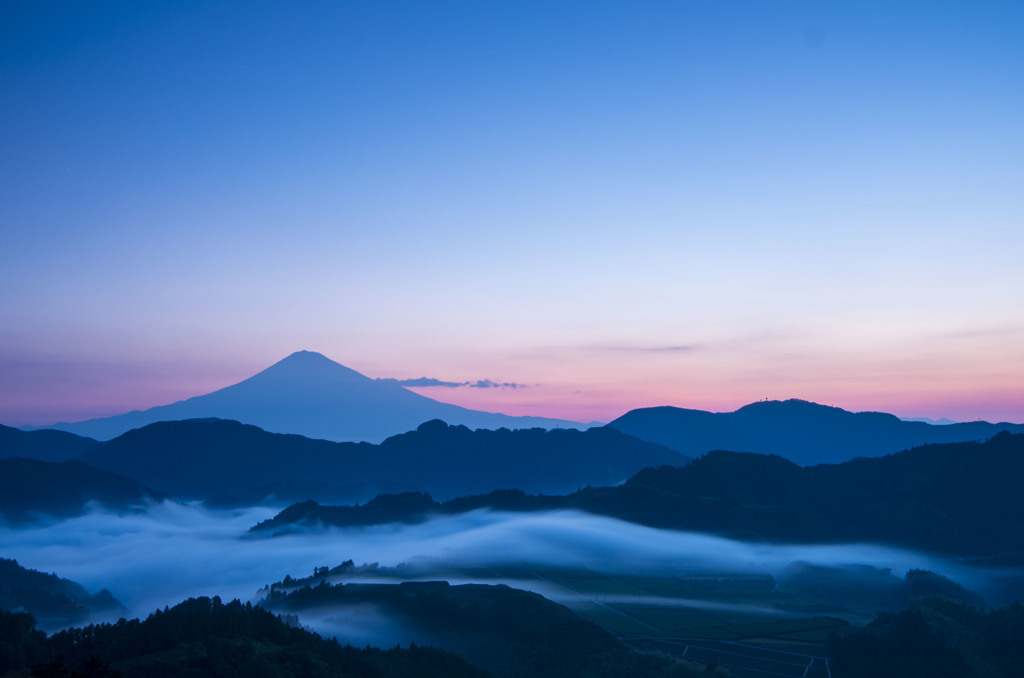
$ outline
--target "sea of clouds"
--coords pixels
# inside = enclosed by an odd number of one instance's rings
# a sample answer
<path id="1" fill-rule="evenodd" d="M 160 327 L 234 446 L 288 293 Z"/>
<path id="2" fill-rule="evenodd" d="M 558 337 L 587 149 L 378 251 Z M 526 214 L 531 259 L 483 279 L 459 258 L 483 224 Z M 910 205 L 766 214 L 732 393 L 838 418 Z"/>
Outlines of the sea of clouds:
<path id="1" fill-rule="evenodd" d="M 309 576 L 315 567 L 337 565 L 347 560 L 390 567 L 406 563 L 442 562 L 459 567 L 498 567 L 511 564 L 587 568 L 607 573 L 691 575 L 706 572 L 768 573 L 783 579 L 789 566 L 796 562 L 832 567 L 860 565 L 889 569 L 900 578 L 912 567 L 936 571 L 988 597 L 1000 586 L 1000 573 L 928 554 L 870 544 L 801 545 L 740 542 L 710 535 L 657 529 L 574 511 L 539 513 L 510 513 L 480 510 L 457 516 L 440 517 L 418 524 L 316 529 L 271 538 L 249 534 L 250 527 L 276 513 L 272 508 L 221 511 L 163 501 L 142 512 L 119 515 L 95 509 L 78 518 L 27 528 L 0 527 L 0 556 L 17 559 L 21 565 L 77 581 L 93 592 L 106 587 L 136 616 L 200 595 L 256 601 L 261 587 L 285 578 Z M 556 587 L 534 584 L 539 593 L 558 599 Z"/>

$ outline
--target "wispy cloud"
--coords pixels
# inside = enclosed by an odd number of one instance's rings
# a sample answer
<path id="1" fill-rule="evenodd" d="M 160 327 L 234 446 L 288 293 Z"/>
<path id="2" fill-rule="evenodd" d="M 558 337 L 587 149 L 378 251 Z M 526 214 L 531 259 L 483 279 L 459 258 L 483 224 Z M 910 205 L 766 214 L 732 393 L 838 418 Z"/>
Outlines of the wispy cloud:
<path id="1" fill-rule="evenodd" d="M 598 350 L 623 352 L 646 353 L 677 352 L 686 352 L 698 350 L 696 346 L 684 345 L 656 346 L 628 346 L 622 345 L 618 346 L 612 345 L 607 346 L 597 346 Z"/>
<path id="2" fill-rule="evenodd" d="M 457 382 L 445 381 L 439 379 L 426 377 L 404 379 L 386 378 L 378 378 L 377 381 L 396 384 L 405 387 L 414 387 L 479 388 L 490 388 L 513 389 L 524 388 L 528 385 L 511 382 L 499 382 L 488 379 L 481 379 L 474 381 Z"/>
<path id="3" fill-rule="evenodd" d="M 417 378 L 402 379 L 388 378 L 378 378 L 377 381 L 396 384 L 405 387 L 447 387 L 452 388 L 465 386 L 468 382 L 452 382 L 444 381 L 434 378 L 421 377 Z"/>
<path id="4" fill-rule="evenodd" d="M 489 379 L 483 379 L 471 383 L 467 382 L 467 386 L 474 388 L 510 388 L 512 389 L 525 388 L 526 384 L 520 384 L 512 382 L 496 382 Z"/>

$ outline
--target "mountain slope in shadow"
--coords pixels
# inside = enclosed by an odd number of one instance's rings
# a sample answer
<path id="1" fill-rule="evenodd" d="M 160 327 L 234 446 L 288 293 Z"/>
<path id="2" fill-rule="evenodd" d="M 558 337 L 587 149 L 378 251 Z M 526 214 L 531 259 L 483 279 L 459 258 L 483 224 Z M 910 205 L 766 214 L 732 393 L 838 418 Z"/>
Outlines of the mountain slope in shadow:
<path id="1" fill-rule="evenodd" d="M 925 446 L 882 457 L 804 468 L 778 456 L 715 451 L 680 467 L 645 468 L 618 487 L 590 487 L 565 496 L 531 496 L 513 490 L 460 498 L 439 503 L 424 495 L 381 496 L 362 506 L 321 506 L 312 501 L 294 505 L 252 529 L 254 533 L 276 535 L 294 527 L 339 526 L 422 521 L 438 515 L 454 515 L 483 508 L 507 511 L 540 511 L 574 509 L 654 527 L 713 533 L 742 540 L 812 543 L 871 542 L 970 556 L 1005 556 L 1018 560 L 1024 552 L 1024 495 L 1018 490 L 1024 474 L 1024 435 L 1001 433 L 985 443 L 972 442 Z"/>
<path id="2" fill-rule="evenodd" d="M 50 676 L 104 678 L 244 678 L 270 676 L 278 678 L 336 678 L 340 676 L 373 676 L 381 678 L 485 678 L 491 674 L 448 652 L 426 647 L 381 649 L 348 647 L 296 626 L 296 619 L 284 620 L 265 609 L 235 600 L 225 604 L 218 598 L 192 598 L 170 608 L 156 611 L 143 620 L 134 619 L 67 629 L 48 637 L 35 629 L 31 615 L 0 611 L 0 676 Z"/>
<path id="3" fill-rule="evenodd" d="M 0 558 L 0 609 L 25 611 L 32 615 L 43 630 L 52 631 L 89 620 L 95 614 L 117 615 L 124 612 L 124 608 L 106 588 L 92 595 L 80 584 L 57 576 L 22 567 L 16 560 Z"/>
<path id="4" fill-rule="evenodd" d="M 105 470 L 97 469 L 77 461 L 48 462 L 17 458 L 0 460 L 0 519 L 9 524 L 19 525 L 52 518 L 67 518 L 80 515 L 91 505 L 97 505 L 111 511 L 127 511 L 167 499 L 166 495 L 149 489 L 129 477 Z"/>
<path id="5" fill-rule="evenodd" d="M 272 433 L 233 421 L 209 419 L 157 423 L 131 431 L 91 450 L 79 459 L 92 466 L 125 475 L 182 499 L 205 499 L 241 495 L 247 504 L 259 498 L 250 490 L 272 486 L 323 484 L 346 489 L 360 502 L 381 491 L 429 491 L 440 498 L 485 492 L 502 487 L 519 487 L 531 492 L 565 493 L 589 484 L 618 484 L 645 466 L 684 463 L 689 460 L 678 453 L 603 427 L 582 431 L 571 429 L 476 430 L 432 420 L 407 433 L 391 437 L 377 446 L 366 443 L 340 443 Z"/>
<path id="6" fill-rule="evenodd" d="M 330 615 L 337 619 L 365 618 L 367 609 L 374 609 L 419 644 L 428 644 L 453 652 L 503 678 L 555 678 L 565 676 L 604 678 L 624 676 L 677 676 L 681 678 L 723 675 L 680 664 L 665 655 L 632 651 L 606 630 L 538 594 L 501 585 L 468 584 L 452 586 L 447 581 L 407 582 L 396 584 L 331 584 L 325 580 L 313 587 L 290 588 L 280 583 L 271 586 L 261 604 L 275 611 L 297 614 L 302 618 Z"/>
<path id="7" fill-rule="evenodd" d="M 0 459 L 17 457 L 39 461 L 56 462 L 68 461 L 80 455 L 98 444 L 97 440 L 51 429 L 24 431 L 16 428 L 0 425 Z"/>
<path id="8" fill-rule="evenodd" d="M 657 407 L 632 410 L 607 426 L 644 440 L 655 442 L 690 456 L 698 456 L 714 450 L 730 450 L 779 455 L 802 466 L 826 463 L 838 463 L 862 456 L 880 456 L 927 444 L 986 440 L 1000 432 L 1024 433 L 1024 424 L 976 422 L 943 425 L 901 420 L 894 415 L 876 412 L 853 412 L 800 400 L 756 402 L 729 413 L 719 413 L 671 407 Z"/>

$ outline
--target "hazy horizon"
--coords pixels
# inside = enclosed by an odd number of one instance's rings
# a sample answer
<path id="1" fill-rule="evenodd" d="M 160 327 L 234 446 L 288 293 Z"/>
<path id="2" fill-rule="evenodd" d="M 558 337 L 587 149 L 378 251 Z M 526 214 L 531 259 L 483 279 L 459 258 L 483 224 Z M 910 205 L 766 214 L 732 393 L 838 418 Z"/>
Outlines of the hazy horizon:
<path id="1" fill-rule="evenodd" d="M 496 383 L 489 379 L 461 382 L 448 382 L 429 377 L 398 378 L 392 377 L 371 377 L 363 375 L 375 380 L 394 383 L 407 389 L 443 403 L 457 404 L 461 406 L 486 412 L 493 412 L 515 416 L 540 416 L 554 418 L 564 418 L 548 413 L 540 414 L 524 409 L 515 412 L 476 408 L 473 398 L 451 397 L 458 391 L 477 389 L 517 390 L 530 386 L 525 384 Z M 175 401 L 157 403 L 153 405 L 135 406 L 130 409 L 95 411 L 85 415 L 80 413 L 77 418 L 55 419 L 53 415 L 40 414 L 28 421 L 0 421 L 0 424 L 18 427 L 45 427 L 49 425 L 72 423 L 98 418 L 104 418 L 176 403 L 219 390 L 216 388 L 208 392 L 189 394 Z M 944 416 L 927 417 L 896 412 L 885 412 L 909 421 L 924 421 L 938 425 L 958 422 Z M 600 420 L 574 420 L 583 424 L 605 424 L 633 409 L 644 407 L 667 405 L 674 406 L 670 403 L 655 403 L 629 408 Z M 763 398 L 756 401 L 740 402 L 730 409 L 714 410 L 697 406 L 688 406 L 692 409 L 703 409 L 707 411 L 730 412 L 755 402 L 770 400 L 782 401 L 792 399 L 805 400 L 801 398 Z M 818 402 L 819 404 L 855 411 L 833 403 Z M 1009 420 L 987 419 L 972 419 L 996 423 Z M 861 411 L 884 411 L 878 409 L 858 410 Z M 238 381 L 254 376 L 250 374 Z M 234 382 L 219 388 L 232 386 Z"/>

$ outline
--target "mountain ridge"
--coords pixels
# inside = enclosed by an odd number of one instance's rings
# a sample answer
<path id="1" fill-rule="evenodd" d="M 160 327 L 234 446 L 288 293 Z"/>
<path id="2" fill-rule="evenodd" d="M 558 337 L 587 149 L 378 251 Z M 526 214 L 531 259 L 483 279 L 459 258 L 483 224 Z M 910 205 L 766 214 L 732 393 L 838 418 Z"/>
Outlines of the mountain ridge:
<path id="1" fill-rule="evenodd" d="M 987 439 L 1001 432 L 1024 433 L 1024 424 L 975 422 L 935 425 L 923 422 L 904 421 L 892 414 L 880 412 L 852 412 L 839 408 L 796 399 L 782 401 L 760 401 L 743 406 L 733 412 L 718 413 L 667 406 L 634 409 L 606 425 L 641 439 L 660 444 L 686 455 L 695 457 L 714 450 L 748 451 L 782 456 L 802 466 L 826 463 L 839 463 L 863 456 L 880 456 L 927 444 L 948 443 Z"/>
<path id="2" fill-rule="evenodd" d="M 182 499 L 231 499 L 232 495 L 254 496 L 251 490 L 276 484 L 296 484 L 307 489 L 314 483 L 329 483 L 353 496 L 369 498 L 382 491 L 429 491 L 440 497 L 486 491 L 511 484 L 536 492 L 569 491 L 583 485 L 621 482 L 644 466 L 685 463 L 688 458 L 664 447 L 603 427 L 580 431 L 573 429 L 471 429 L 434 419 L 419 425 L 415 430 L 389 437 L 379 444 L 339 442 L 268 432 L 249 424 L 219 419 L 156 422 L 94 447 L 77 459 L 96 468 L 118 473 Z"/>
<path id="3" fill-rule="evenodd" d="M 89 505 L 96 504 L 108 510 L 120 512 L 133 510 L 168 498 L 164 493 L 153 490 L 122 474 L 93 467 L 76 460 L 54 462 L 14 457 L 0 460 L 0 521 L 13 525 L 24 525 L 43 519 L 72 517 L 84 513 Z"/>
<path id="4" fill-rule="evenodd" d="M 46 429 L 27 431 L 12 427 L 0 425 L 0 460 L 15 457 L 51 462 L 61 462 L 73 459 L 99 443 L 97 440 L 54 429 Z"/>
<path id="5" fill-rule="evenodd" d="M 711 452 L 683 466 L 647 467 L 616 487 L 587 487 L 565 495 L 533 495 L 506 489 L 484 495 L 463 496 L 439 503 L 426 494 L 383 495 L 361 506 L 323 506 L 311 501 L 294 504 L 251 530 L 272 536 L 318 525 L 345 527 L 392 522 L 420 522 L 434 516 L 455 515 L 481 509 L 523 512 L 573 509 L 659 528 L 710 533 L 741 540 L 807 543 L 871 542 L 970 556 L 1018 558 L 1024 551 L 1024 529 L 1016 518 L 1024 511 L 1024 499 L 1017 487 L 1024 470 L 1024 435 L 1003 432 L 986 441 L 925 445 L 882 457 L 803 467 L 776 455 L 720 451 Z"/>
<path id="6" fill-rule="evenodd" d="M 105 588 L 92 595 L 79 583 L 60 577 L 55 574 L 42 572 L 21 566 L 15 559 L 0 558 L 0 609 L 11 610 L 23 609 L 33 616 L 41 628 L 54 631 L 76 623 L 82 623 L 98 613 L 109 613 L 102 616 L 109 617 L 126 612 L 124 606 Z"/>

